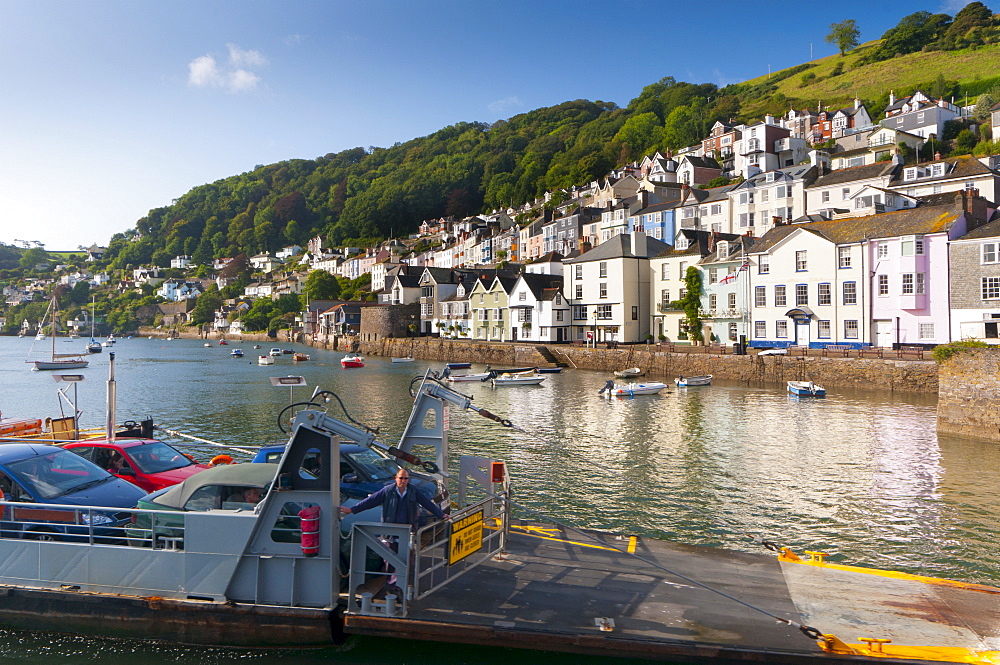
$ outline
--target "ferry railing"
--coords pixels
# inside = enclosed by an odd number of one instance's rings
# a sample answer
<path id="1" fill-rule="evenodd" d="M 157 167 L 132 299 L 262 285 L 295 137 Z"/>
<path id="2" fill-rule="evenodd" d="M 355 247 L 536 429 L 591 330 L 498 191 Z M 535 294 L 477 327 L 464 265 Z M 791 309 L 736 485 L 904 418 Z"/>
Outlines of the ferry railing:
<path id="1" fill-rule="evenodd" d="M 91 507 L 68 504 L 36 503 L 29 502 L 0 500 L 0 537 L 93 544 L 126 545 L 125 526 L 131 518 L 132 510 L 109 507 Z"/>

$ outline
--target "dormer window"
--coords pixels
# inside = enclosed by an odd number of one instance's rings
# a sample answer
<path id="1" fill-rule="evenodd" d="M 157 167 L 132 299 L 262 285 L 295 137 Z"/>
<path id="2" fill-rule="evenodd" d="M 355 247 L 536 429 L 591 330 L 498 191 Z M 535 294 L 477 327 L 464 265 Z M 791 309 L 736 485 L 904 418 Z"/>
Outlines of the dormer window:
<path id="1" fill-rule="evenodd" d="M 717 256 L 721 259 L 729 256 L 729 241 L 719 241 L 716 245 Z"/>

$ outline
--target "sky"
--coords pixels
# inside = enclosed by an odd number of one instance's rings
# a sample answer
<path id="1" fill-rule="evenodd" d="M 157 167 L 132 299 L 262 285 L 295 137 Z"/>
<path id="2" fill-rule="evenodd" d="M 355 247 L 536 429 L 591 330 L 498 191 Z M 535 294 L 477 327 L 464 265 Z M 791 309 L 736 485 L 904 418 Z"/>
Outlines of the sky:
<path id="1" fill-rule="evenodd" d="M 877 38 L 906 15 L 922 10 L 955 14 L 967 0 L 845 0 L 800 12 L 788 3 L 654 0 L 237 0 L 0 0 L 0 242 L 63 251 L 106 243 L 155 208 L 168 205 L 194 187 L 287 159 L 309 159 L 355 147 L 388 147 L 460 122 L 490 122 L 573 99 L 610 101 L 624 107 L 649 84 L 669 75 L 680 81 L 725 86 L 837 52 L 825 39 L 833 22 L 856 19 L 863 41 Z M 988 0 L 987 7 L 1000 12 L 1000 0 Z"/>

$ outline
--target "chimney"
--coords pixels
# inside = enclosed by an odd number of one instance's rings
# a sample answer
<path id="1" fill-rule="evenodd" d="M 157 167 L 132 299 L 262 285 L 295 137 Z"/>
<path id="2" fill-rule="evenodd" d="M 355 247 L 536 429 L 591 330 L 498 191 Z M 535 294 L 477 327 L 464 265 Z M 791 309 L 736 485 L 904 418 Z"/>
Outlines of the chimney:
<path id="1" fill-rule="evenodd" d="M 888 100 L 888 105 L 891 106 L 895 104 L 896 100 L 894 93 L 891 89 Z"/>
<path id="2" fill-rule="evenodd" d="M 647 257 L 647 246 L 645 233 L 641 231 L 635 231 L 630 234 L 631 248 L 632 254 L 637 257 Z"/>
<path id="3" fill-rule="evenodd" d="M 861 101 L 859 98 L 855 98 L 854 101 L 854 109 L 856 110 L 860 108 L 861 106 Z"/>

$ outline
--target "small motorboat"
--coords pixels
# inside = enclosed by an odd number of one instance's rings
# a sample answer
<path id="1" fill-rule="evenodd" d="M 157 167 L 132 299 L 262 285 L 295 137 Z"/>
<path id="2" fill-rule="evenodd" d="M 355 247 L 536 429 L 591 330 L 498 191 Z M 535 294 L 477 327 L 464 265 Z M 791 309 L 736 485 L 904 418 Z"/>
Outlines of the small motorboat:
<path id="1" fill-rule="evenodd" d="M 536 368 L 537 373 L 560 373 L 563 368 L 559 366 L 555 367 L 544 367 Z"/>
<path id="2" fill-rule="evenodd" d="M 285 355 L 292 355 L 296 352 L 292 349 L 283 349 L 282 352 Z"/>
<path id="3" fill-rule="evenodd" d="M 244 356 L 244 352 L 240 349 L 238 348 L 236 348 L 230 351 L 230 357 L 241 358 Z"/>
<path id="4" fill-rule="evenodd" d="M 608 380 L 605 385 L 598 394 L 606 394 L 610 397 L 632 397 L 638 395 L 654 395 L 659 393 L 667 387 L 666 383 L 658 382 L 645 382 L 639 383 L 617 384 L 613 380 Z"/>
<path id="5" fill-rule="evenodd" d="M 304 353 L 300 352 L 294 352 L 293 355 L 293 362 L 301 362 L 310 360 L 310 356 Z"/>
<path id="6" fill-rule="evenodd" d="M 535 385 L 541 384 L 547 377 L 538 374 L 533 371 L 514 373 L 498 373 L 495 371 L 490 372 L 492 379 L 492 383 L 494 387 L 503 386 L 512 386 Z"/>
<path id="7" fill-rule="evenodd" d="M 359 355 L 349 355 L 341 359 L 340 362 L 343 368 L 353 368 L 364 367 L 364 359 Z"/>
<path id="8" fill-rule="evenodd" d="M 211 348 L 212 345 L 211 344 L 206 342 L 206 343 L 203 344 L 203 347 L 207 348 Z"/>
<path id="9" fill-rule="evenodd" d="M 677 377 L 674 381 L 676 386 L 682 387 L 706 386 L 710 385 L 714 375 L 700 375 L 698 376 L 691 376 L 687 377 L 681 376 Z"/>
<path id="10" fill-rule="evenodd" d="M 451 369 L 467 369 L 471 368 L 471 362 L 451 362 L 446 364 L 446 368 Z"/>
<path id="11" fill-rule="evenodd" d="M 253 344 L 253 349 L 260 349 L 262 345 L 256 344 L 254 346 Z"/>
<path id="12" fill-rule="evenodd" d="M 615 376 L 621 378 L 632 378 L 642 376 L 643 372 L 639 367 L 635 367 L 613 372 Z"/>
<path id="13" fill-rule="evenodd" d="M 223 339 L 219 341 L 219 345 L 224 345 L 222 346 L 228 345 L 228 342 L 224 339 Z"/>
<path id="14" fill-rule="evenodd" d="M 281 349 L 277 348 L 273 348 L 269 350 L 269 355 L 273 357 L 280 357 L 283 353 Z"/>
<path id="15" fill-rule="evenodd" d="M 404 363 L 413 362 L 414 358 L 408 356 L 406 357 L 392 357 L 391 360 L 392 363 Z"/>
<path id="16" fill-rule="evenodd" d="M 446 373 L 443 378 L 447 381 L 452 382 L 461 382 L 484 381 L 492 377 L 492 372 L 482 372 L 480 373 L 472 373 L 457 375 L 451 375 L 450 373 Z"/>
<path id="17" fill-rule="evenodd" d="M 787 381 L 788 391 L 792 394 L 805 397 L 825 397 L 826 392 L 824 388 L 811 381 Z"/>
<path id="18" fill-rule="evenodd" d="M 533 366 L 495 369 L 487 365 L 487 370 L 494 371 L 497 375 L 508 374 L 514 375 L 512 374 L 537 373 L 537 367 Z"/>
<path id="19" fill-rule="evenodd" d="M 258 365 L 273 365 L 274 361 L 273 357 L 269 355 L 262 355 L 258 357 Z"/>

